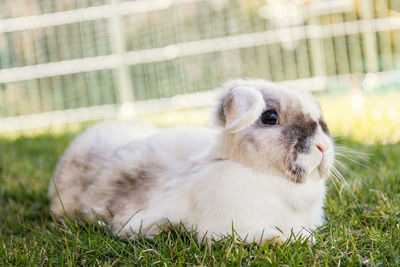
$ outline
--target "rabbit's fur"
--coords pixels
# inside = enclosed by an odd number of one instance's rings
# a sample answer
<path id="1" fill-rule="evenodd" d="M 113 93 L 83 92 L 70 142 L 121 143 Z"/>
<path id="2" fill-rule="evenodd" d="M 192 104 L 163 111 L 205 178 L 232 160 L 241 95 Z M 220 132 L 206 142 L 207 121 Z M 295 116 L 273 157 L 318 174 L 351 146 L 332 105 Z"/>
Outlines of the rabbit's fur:
<path id="1" fill-rule="evenodd" d="M 183 224 L 187 229 L 196 230 L 200 238 L 232 234 L 232 225 L 237 234 L 247 241 L 285 240 L 293 234 L 308 237 L 310 232 L 323 223 L 323 210 L 325 195 L 325 181 L 330 174 L 334 159 L 334 144 L 324 121 L 319 103 L 309 94 L 293 89 L 287 89 L 265 80 L 232 80 L 223 85 L 221 100 L 214 115 L 214 121 L 222 128 L 178 127 L 159 129 L 151 125 L 123 122 L 106 122 L 90 128 L 75 139 L 60 161 L 50 188 L 51 210 L 56 215 L 79 215 L 91 220 L 98 216 L 110 224 L 114 232 L 122 238 L 131 238 L 135 233 L 140 231 L 150 238 L 169 226 Z M 278 115 L 279 125 L 264 125 L 259 117 L 267 109 L 274 109 Z"/>

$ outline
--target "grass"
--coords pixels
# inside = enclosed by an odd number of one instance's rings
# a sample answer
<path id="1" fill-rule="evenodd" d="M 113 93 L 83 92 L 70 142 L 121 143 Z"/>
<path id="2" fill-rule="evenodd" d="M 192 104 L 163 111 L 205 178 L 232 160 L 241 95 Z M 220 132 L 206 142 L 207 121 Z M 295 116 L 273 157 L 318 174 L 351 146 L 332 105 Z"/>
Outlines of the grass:
<path id="1" fill-rule="evenodd" d="M 321 98 L 328 121 L 335 134 L 347 136 L 339 138 L 337 142 L 369 155 L 367 168 L 344 159 L 348 168 L 344 173 L 348 184 L 347 188 L 330 181 L 326 206 L 326 224 L 317 231 L 317 240 L 314 245 L 298 241 L 280 246 L 266 244 L 262 246 L 255 244 L 243 244 L 230 238 L 213 246 L 199 243 L 188 233 L 173 230 L 167 233 L 162 233 L 153 240 L 139 237 L 129 242 L 123 242 L 113 236 L 107 228 L 79 221 L 66 219 L 64 224 L 57 223 L 49 214 L 47 191 L 50 178 L 59 157 L 80 128 L 32 136 L 6 137 L 0 138 L 0 266 L 35 266 L 39 265 L 54 266 L 99 265 L 104 266 L 141 265 L 280 265 L 331 266 L 335 265 L 350 266 L 400 266 L 400 144 L 397 138 L 400 128 L 393 120 L 377 120 L 368 103 L 375 103 L 375 108 L 400 111 L 399 104 L 395 103 L 392 96 L 365 99 L 365 105 L 356 112 L 338 112 L 348 108 L 345 101 L 352 101 L 350 97 Z M 161 124 L 173 124 L 179 122 L 204 123 L 207 110 L 201 110 L 155 115 L 145 118 Z M 177 121 L 168 121 L 173 117 Z"/>

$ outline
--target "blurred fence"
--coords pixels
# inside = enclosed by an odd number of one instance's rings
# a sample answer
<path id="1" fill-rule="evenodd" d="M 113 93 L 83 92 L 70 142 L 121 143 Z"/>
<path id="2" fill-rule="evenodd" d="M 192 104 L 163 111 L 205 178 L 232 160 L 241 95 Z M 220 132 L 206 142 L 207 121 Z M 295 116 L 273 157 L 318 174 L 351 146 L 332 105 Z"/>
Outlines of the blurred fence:
<path id="1" fill-rule="evenodd" d="M 0 131 L 106 118 L 135 113 L 143 113 L 175 108 L 200 106 L 208 104 L 214 88 L 227 79 L 237 77 L 258 77 L 291 84 L 312 91 L 337 87 L 365 87 L 371 89 L 383 80 L 396 82 L 399 76 L 400 42 L 400 0 L 233 0 L 139 0 L 135 1 L 97 0 L 1 0 L 0 5 Z"/>

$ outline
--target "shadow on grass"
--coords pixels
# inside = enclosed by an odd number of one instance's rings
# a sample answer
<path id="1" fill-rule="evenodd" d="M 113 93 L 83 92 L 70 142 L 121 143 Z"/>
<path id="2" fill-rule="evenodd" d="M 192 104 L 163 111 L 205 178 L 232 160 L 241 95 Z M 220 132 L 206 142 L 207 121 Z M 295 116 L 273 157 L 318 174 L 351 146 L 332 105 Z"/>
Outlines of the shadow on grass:
<path id="1" fill-rule="evenodd" d="M 29 138 L 24 136 L 14 140 L 6 139 L 0 139 L 0 149 L 1 153 L 0 170 L 0 213 L 2 217 L 0 221 L 0 236 L 5 236 L 26 234 L 33 225 L 41 225 L 50 219 L 48 207 L 47 188 L 58 159 L 73 138 L 72 134 L 59 135 L 61 136 L 45 135 Z"/>

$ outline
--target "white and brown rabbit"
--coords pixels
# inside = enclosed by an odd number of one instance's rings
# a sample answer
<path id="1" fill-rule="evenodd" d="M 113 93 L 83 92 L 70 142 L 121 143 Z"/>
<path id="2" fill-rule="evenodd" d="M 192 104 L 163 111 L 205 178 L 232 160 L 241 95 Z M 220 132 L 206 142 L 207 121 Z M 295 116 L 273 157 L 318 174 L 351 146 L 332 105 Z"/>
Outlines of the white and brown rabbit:
<path id="1" fill-rule="evenodd" d="M 308 238 L 311 232 L 323 223 L 323 209 L 325 197 L 325 182 L 334 163 L 334 145 L 317 100 L 309 94 L 298 90 L 285 88 L 264 80 L 238 79 L 223 84 L 222 96 L 214 118 L 221 128 L 179 127 L 160 129 L 150 125 L 124 122 L 107 122 L 92 127 L 75 139 L 60 161 L 50 188 L 51 210 L 56 215 L 79 215 L 93 221 L 97 216 L 110 224 L 114 232 L 122 238 L 131 238 L 140 230 L 146 237 L 152 237 L 170 225 L 183 225 L 188 229 L 195 230 L 199 237 L 219 237 L 232 233 L 232 226 L 240 237 L 249 242 L 274 240 L 279 242 L 290 238 L 292 234 Z"/>

